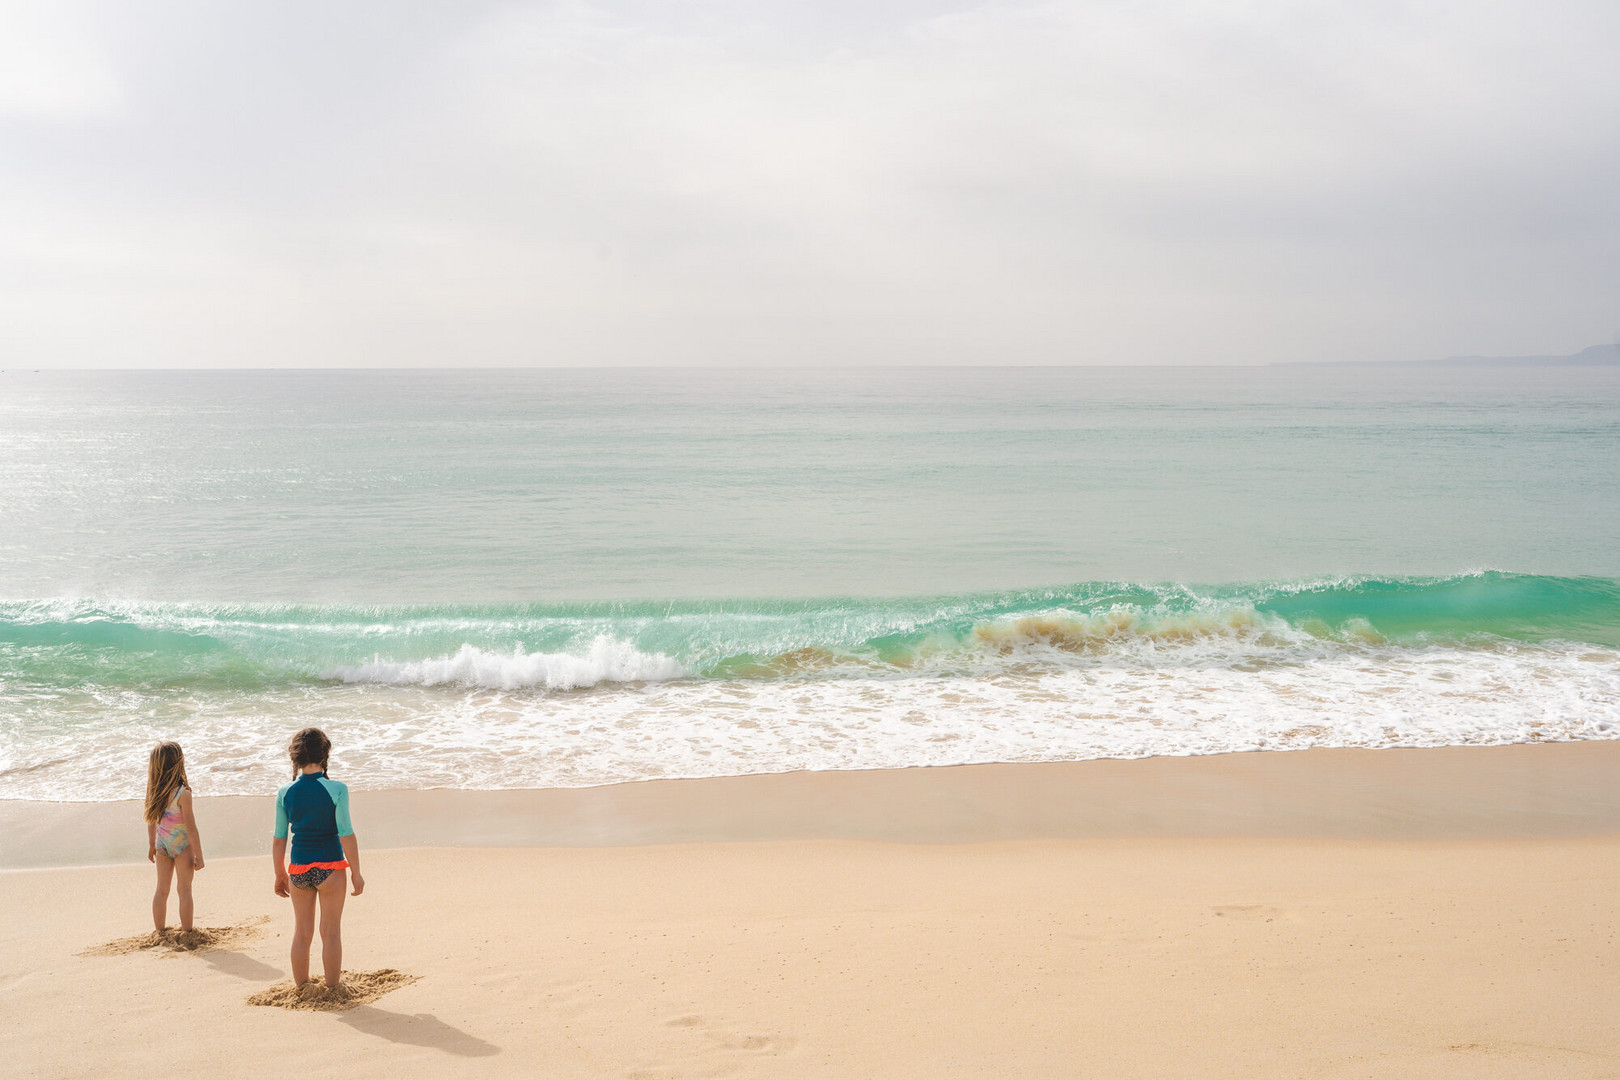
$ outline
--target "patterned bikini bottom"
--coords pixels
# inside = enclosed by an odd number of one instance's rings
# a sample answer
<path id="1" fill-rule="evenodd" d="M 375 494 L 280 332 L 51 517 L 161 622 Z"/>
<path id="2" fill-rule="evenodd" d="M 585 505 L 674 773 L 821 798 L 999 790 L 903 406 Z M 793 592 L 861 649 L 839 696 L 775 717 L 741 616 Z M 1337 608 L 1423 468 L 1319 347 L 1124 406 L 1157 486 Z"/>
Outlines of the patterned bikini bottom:
<path id="1" fill-rule="evenodd" d="M 322 867 L 313 867 L 303 872 L 290 875 L 290 880 L 292 885 L 299 888 L 312 890 L 317 888 L 336 871 L 330 868 Z"/>

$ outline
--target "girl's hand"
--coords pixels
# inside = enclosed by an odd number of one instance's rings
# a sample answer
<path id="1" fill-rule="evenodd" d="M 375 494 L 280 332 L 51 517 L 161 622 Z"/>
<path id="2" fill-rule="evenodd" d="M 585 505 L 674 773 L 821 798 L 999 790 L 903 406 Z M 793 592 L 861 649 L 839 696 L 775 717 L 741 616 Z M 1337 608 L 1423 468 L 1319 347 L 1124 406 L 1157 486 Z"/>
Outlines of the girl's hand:
<path id="1" fill-rule="evenodd" d="M 284 898 L 290 897 L 288 876 L 284 873 L 277 874 L 274 886 L 274 891 L 276 895 Z"/>
<path id="2" fill-rule="evenodd" d="M 204 858 L 201 850 L 193 846 L 193 854 L 192 859 L 194 870 L 200 870 L 204 868 Z"/>
<path id="3" fill-rule="evenodd" d="M 352 895 L 357 896 L 363 892 L 365 885 L 363 876 L 356 870 L 351 869 L 350 875 L 352 888 Z"/>
<path id="4" fill-rule="evenodd" d="M 149 845 L 148 857 L 149 861 L 155 863 L 155 858 L 156 850 L 155 845 Z"/>

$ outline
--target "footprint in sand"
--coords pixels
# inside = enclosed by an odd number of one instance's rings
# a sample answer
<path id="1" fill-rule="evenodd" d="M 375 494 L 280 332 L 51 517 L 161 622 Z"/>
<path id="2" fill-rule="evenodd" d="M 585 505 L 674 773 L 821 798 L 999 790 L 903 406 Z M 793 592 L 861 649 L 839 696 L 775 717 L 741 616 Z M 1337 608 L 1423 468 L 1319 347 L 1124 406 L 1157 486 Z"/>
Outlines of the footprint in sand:
<path id="1" fill-rule="evenodd" d="M 665 1026 L 697 1029 L 716 1046 L 721 1048 L 753 1051 L 767 1053 L 784 1051 L 794 1046 L 794 1040 L 788 1037 L 764 1035 L 747 1035 L 730 1032 L 698 1015 L 686 1015 L 667 1021 Z"/>
<path id="2" fill-rule="evenodd" d="M 235 948 L 262 935 L 264 926 L 271 920 L 269 915 L 223 927 L 197 927 L 190 930 L 171 928 L 118 939 L 85 949 L 76 956 L 116 956 L 152 950 L 168 954 Z"/>
<path id="3" fill-rule="evenodd" d="M 663 1026 L 682 1031 L 696 1037 L 692 1042 L 681 1038 L 668 1047 L 668 1054 L 675 1060 L 646 1065 L 629 1071 L 625 1080 L 676 1080 L 696 1074 L 718 1076 L 738 1066 L 740 1056 L 753 1057 L 774 1056 L 791 1050 L 795 1044 L 794 1038 L 779 1035 L 741 1034 L 729 1030 L 722 1024 L 702 1015 L 683 1015 L 666 1021 Z"/>
<path id="4" fill-rule="evenodd" d="M 1264 905 L 1225 905 L 1211 908 L 1216 916 L 1248 921 L 1260 921 L 1271 922 L 1285 914 L 1280 908 Z"/>
<path id="5" fill-rule="evenodd" d="M 310 981 L 296 987 L 289 981 L 279 983 L 246 999 L 247 1004 L 259 1006 L 274 1006 L 292 1010 L 341 1011 L 374 1001 L 392 991 L 418 981 L 421 977 L 406 974 L 393 969 L 381 969 L 371 972 L 345 972 L 341 984 L 335 989 L 329 989 L 322 982 Z"/>

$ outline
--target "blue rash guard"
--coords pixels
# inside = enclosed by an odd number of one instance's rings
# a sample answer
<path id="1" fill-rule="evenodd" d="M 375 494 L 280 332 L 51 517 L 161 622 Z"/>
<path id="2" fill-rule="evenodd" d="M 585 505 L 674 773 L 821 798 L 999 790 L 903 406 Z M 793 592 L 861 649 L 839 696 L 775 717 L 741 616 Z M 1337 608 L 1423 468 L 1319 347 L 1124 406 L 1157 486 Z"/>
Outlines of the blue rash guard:
<path id="1" fill-rule="evenodd" d="M 340 869 L 348 865 L 339 838 L 353 834 L 349 811 L 348 790 L 343 783 L 329 780 L 324 773 L 307 773 L 278 790 L 276 801 L 275 839 L 286 839 L 291 828 L 292 836 L 288 873 L 302 873 L 312 868 Z"/>

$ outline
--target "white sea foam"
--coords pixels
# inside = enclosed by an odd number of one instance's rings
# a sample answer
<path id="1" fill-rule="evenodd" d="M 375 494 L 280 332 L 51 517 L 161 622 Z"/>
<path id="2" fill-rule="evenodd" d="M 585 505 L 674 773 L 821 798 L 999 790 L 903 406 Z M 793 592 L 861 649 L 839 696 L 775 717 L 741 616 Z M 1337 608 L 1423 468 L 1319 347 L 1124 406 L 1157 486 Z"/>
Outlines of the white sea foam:
<path id="1" fill-rule="evenodd" d="M 501 788 L 578 786 L 661 777 L 690 777 L 772 772 L 1298 749 L 1315 746 L 1403 747 L 1620 738 L 1620 650 L 1575 644 L 1411 647 L 1316 641 L 1282 649 L 1258 646 L 1240 656 L 1199 637 L 1182 645 L 1157 644 L 1151 655 L 1063 653 L 1057 662 L 1042 662 L 1043 643 L 1021 646 L 1012 661 L 973 671 L 919 668 L 847 678 L 824 670 L 773 678 L 677 678 L 679 666 L 606 639 L 575 656 L 485 653 L 471 648 L 429 663 L 358 665 L 346 680 L 288 686 L 235 698 L 114 693 L 84 701 L 73 725 L 35 723 L 25 714 L 0 719 L 29 737 L 0 741 L 0 771 L 13 798 L 94 799 L 138 797 L 142 773 L 130 765 L 130 744 L 175 737 L 186 747 L 195 789 L 210 794 L 271 792 L 279 781 L 286 733 L 309 722 L 326 727 L 337 747 L 333 770 L 356 788 L 419 787 Z"/>
<path id="2" fill-rule="evenodd" d="M 454 655 L 416 661 L 393 661 L 380 659 L 357 665 L 336 666 L 322 673 L 322 678 L 350 683 L 433 686 L 449 684 L 505 690 L 538 689 L 557 691 L 592 687 L 599 684 L 659 681 L 680 678 L 687 673 L 684 667 L 666 655 L 645 653 L 621 641 L 599 634 L 582 656 L 565 652 L 529 653 L 518 650 L 511 653 L 490 652 L 465 643 Z"/>

